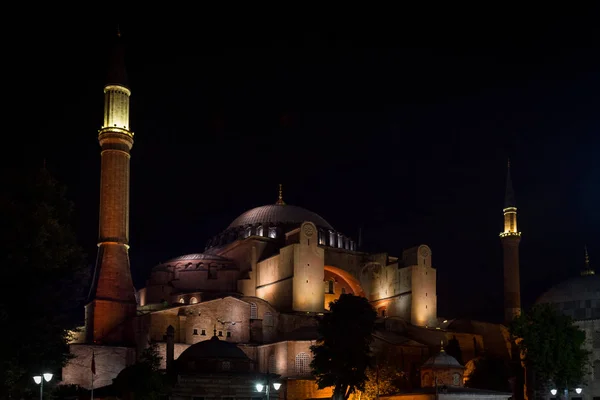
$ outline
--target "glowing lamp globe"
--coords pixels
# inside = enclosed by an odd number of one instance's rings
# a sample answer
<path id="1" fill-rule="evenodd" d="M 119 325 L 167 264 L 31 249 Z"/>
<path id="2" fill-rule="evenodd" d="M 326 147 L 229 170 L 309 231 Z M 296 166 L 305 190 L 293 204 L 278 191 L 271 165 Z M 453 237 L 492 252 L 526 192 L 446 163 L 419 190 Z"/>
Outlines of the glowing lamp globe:
<path id="1" fill-rule="evenodd" d="M 583 389 L 579 387 L 575 389 L 575 390 L 577 394 L 581 394 L 582 390 Z"/>
<path id="2" fill-rule="evenodd" d="M 42 380 L 42 376 L 34 376 L 33 378 L 36 384 L 40 384 Z"/>
<path id="3" fill-rule="evenodd" d="M 46 382 L 48 382 L 52 379 L 53 375 L 54 374 L 48 373 L 44 373 L 43 376 Z"/>
<path id="4" fill-rule="evenodd" d="M 256 386 L 256 388 L 258 392 L 262 392 L 263 388 L 263 384 L 257 383 Z"/>
<path id="5" fill-rule="evenodd" d="M 553 396 L 556 395 L 557 391 L 557 389 L 551 389 L 550 391 Z"/>
<path id="6" fill-rule="evenodd" d="M 273 386 L 275 390 L 279 390 L 280 386 L 281 388 L 281 383 L 273 383 Z"/>

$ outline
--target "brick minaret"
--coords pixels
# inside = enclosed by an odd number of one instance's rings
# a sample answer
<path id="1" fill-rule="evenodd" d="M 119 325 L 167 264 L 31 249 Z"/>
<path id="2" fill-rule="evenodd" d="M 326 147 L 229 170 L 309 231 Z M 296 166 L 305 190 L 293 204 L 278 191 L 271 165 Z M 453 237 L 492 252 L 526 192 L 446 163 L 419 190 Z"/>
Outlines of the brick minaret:
<path id="1" fill-rule="evenodd" d="M 136 316 L 136 300 L 131 276 L 128 249 L 129 235 L 130 150 L 133 144 L 133 134 L 130 130 L 129 121 L 129 99 L 131 92 L 128 88 L 124 63 L 123 45 L 119 34 L 113 50 L 111 63 L 106 84 L 104 88 L 104 122 L 98 136 L 101 152 L 100 202 L 98 251 L 94 279 L 86 309 L 86 338 L 88 342 L 103 344 L 133 344 L 132 317 Z"/>
<path id="2" fill-rule="evenodd" d="M 509 161 L 507 176 L 505 202 L 503 211 L 504 215 L 504 230 L 500 235 L 503 247 L 504 263 L 504 315 L 505 323 L 511 322 L 515 316 L 519 315 L 521 311 L 520 288 L 519 251 L 519 246 L 521 235 L 517 228 L 517 210 L 510 172 L 510 163 Z"/>

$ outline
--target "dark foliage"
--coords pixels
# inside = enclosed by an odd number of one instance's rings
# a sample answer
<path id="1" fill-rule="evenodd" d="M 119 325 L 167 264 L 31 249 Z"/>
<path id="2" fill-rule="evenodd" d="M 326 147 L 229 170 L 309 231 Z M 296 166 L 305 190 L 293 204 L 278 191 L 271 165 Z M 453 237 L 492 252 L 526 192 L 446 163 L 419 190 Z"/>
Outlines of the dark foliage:
<path id="1" fill-rule="evenodd" d="M 152 344 L 143 351 L 138 362 L 133 365 L 128 367 L 121 372 L 114 381 L 115 392 L 123 399 L 133 399 L 156 400 L 160 399 L 167 389 L 166 378 L 159 370 L 161 358 L 158 352 L 156 345 Z"/>
<path id="2" fill-rule="evenodd" d="M 68 330 L 75 328 L 77 321 L 74 317 L 76 311 L 82 314 L 83 289 L 87 286 L 89 276 L 86 268 L 82 251 L 69 224 L 72 205 L 65 197 L 65 189 L 55 181 L 45 169 L 38 171 L 26 171 L 14 168 L 1 170 L 2 188 L 0 199 L 0 280 L 4 285 L 0 293 L 0 375 L 0 398 L 6 398 L 10 395 L 17 398 L 27 391 L 37 391 L 31 376 L 46 372 L 59 374 L 68 357 Z"/>
<path id="3" fill-rule="evenodd" d="M 573 320 L 556 309 L 553 305 L 547 304 L 535 305 L 528 313 L 522 314 L 513 321 L 510 327 L 511 333 L 524 356 L 528 372 L 535 376 L 535 385 L 537 390 L 544 390 L 549 382 L 561 390 L 567 387 L 576 387 L 583 382 L 584 372 L 588 362 L 589 352 L 582 348 L 585 341 L 585 332 L 573 324 Z"/>
<path id="4" fill-rule="evenodd" d="M 370 347 L 376 316 L 376 312 L 365 298 L 348 294 L 342 294 L 339 299 L 330 304 L 330 313 L 324 315 L 319 324 L 319 331 L 320 337 L 317 345 L 311 347 L 314 356 L 311 366 L 313 373 L 316 377 L 319 388 L 334 387 L 333 400 L 345 400 L 357 390 L 364 392 L 367 379 L 366 371 L 371 363 L 371 351 Z"/>

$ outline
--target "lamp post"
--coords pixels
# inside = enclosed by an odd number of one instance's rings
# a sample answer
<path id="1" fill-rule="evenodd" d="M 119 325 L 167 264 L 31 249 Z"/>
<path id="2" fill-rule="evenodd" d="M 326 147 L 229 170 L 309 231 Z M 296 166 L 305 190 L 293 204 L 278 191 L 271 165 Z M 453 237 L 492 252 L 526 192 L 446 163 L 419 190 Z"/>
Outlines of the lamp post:
<path id="1" fill-rule="evenodd" d="M 564 391 L 564 394 L 565 400 L 568 400 L 569 396 L 569 390 L 567 387 Z M 573 390 L 577 393 L 575 394 L 581 394 L 583 389 L 580 387 L 578 387 Z M 556 388 L 552 388 L 550 391 L 550 393 L 554 396 L 556 395 L 558 391 Z"/>
<path id="2" fill-rule="evenodd" d="M 43 400 L 43 387 L 44 381 L 48 382 L 52 379 L 53 375 L 54 374 L 49 373 L 45 373 L 41 375 L 43 376 L 34 376 L 33 378 L 35 383 L 39 385 L 40 385 L 40 400 Z"/>
<path id="3" fill-rule="evenodd" d="M 268 375 L 266 385 L 264 385 L 261 383 L 257 383 L 256 386 L 257 391 L 262 393 L 263 389 L 264 388 L 265 388 L 266 396 L 266 400 L 270 400 L 270 381 Z M 281 387 L 281 383 L 277 382 L 273 382 L 275 383 L 272 383 L 273 388 L 276 392 Z"/>

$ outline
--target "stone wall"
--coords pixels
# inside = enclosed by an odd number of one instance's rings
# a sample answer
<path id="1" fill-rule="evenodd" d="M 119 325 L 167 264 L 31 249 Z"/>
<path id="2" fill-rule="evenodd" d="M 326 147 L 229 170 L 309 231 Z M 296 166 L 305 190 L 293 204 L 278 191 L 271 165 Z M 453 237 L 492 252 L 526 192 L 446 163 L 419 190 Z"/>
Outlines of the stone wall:
<path id="1" fill-rule="evenodd" d="M 300 243 L 292 245 L 294 252 L 293 304 L 293 310 L 303 312 L 324 312 L 324 250 L 318 246 L 317 233 L 317 229 L 313 223 L 306 222 L 302 224 L 300 231 Z"/>
<path id="2" fill-rule="evenodd" d="M 300 379 L 287 380 L 285 390 L 286 390 L 285 397 L 288 400 L 295 400 L 318 399 L 320 398 L 327 399 L 331 398 L 333 393 L 332 388 L 318 389 L 318 387 L 315 380 Z"/>
<path id="3" fill-rule="evenodd" d="M 114 378 L 126 367 L 135 362 L 135 349 L 126 347 L 116 347 L 74 344 L 70 346 L 70 353 L 74 356 L 62 370 L 62 379 L 61 384 L 74 384 L 89 389 L 92 387 L 92 375 L 91 371 L 92 359 L 92 354 L 94 354 L 96 373 L 94 377 L 94 387 L 97 388 L 112 384 Z"/>

